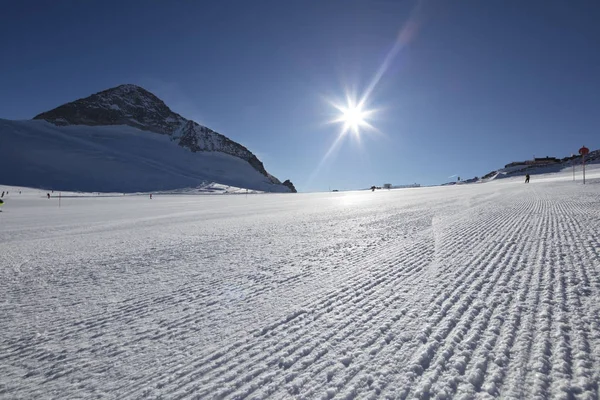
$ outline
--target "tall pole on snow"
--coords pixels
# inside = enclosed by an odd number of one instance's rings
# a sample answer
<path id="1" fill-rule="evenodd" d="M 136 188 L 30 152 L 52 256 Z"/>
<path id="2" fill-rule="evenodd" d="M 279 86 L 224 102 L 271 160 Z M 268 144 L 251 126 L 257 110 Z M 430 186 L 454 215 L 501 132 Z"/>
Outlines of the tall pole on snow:
<path id="1" fill-rule="evenodd" d="M 579 149 L 579 154 L 582 155 L 583 176 L 583 184 L 585 184 L 585 158 L 588 153 L 589 153 L 589 149 L 584 146 L 581 146 L 583 147 Z"/>
<path id="2" fill-rule="evenodd" d="M 585 186 L 585 156 L 583 156 L 583 183 Z"/>

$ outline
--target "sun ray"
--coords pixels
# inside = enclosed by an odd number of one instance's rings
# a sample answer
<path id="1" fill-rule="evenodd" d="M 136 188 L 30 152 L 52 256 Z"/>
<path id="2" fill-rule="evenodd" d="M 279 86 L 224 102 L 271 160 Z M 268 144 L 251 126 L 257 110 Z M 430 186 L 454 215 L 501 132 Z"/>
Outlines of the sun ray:
<path id="1" fill-rule="evenodd" d="M 418 0 L 408 20 L 400 30 L 392 47 L 360 96 L 357 92 L 346 87 L 344 92 L 345 104 L 336 102 L 329 99 L 325 99 L 339 114 L 328 122 L 342 125 L 338 135 L 308 180 L 311 181 L 321 169 L 325 163 L 341 145 L 343 139 L 349 135 L 358 143 L 358 147 L 362 149 L 362 131 L 373 133 L 380 137 L 388 137 L 374 126 L 370 121 L 379 110 L 368 108 L 371 96 L 383 77 L 398 54 L 415 36 L 419 26 L 417 15 L 421 7 L 422 0 Z"/>
<path id="2" fill-rule="evenodd" d="M 305 185 L 310 187 L 310 185 L 321 170 L 325 164 L 340 146 L 345 135 L 342 130 L 336 138 L 315 169 L 310 175 L 308 180 Z"/>

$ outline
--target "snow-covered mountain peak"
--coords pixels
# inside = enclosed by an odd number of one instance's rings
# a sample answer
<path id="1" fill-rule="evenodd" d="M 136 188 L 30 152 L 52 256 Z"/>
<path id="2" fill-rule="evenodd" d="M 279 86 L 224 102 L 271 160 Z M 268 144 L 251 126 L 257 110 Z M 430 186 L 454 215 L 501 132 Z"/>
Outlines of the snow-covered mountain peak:
<path id="1" fill-rule="evenodd" d="M 178 114 L 173 112 L 165 103 L 152 93 L 138 86 L 131 84 L 125 84 L 92 95 L 88 97 L 65 104 L 47 112 L 37 115 L 33 119 L 43 119 L 57 125 L 86 125 L 90 126 L 103 125 L 129 125 L 144 130 L 165 134 L 170 134 L 181 126 L 186 120 Z"/>
<path id="2" fill-rule="evenodd" d="M 130 107 L 142 107 L 150 111 L 162 112 L 167 110 L 171 112 L 163 101 L 150 92 L 139 86 L 131 84 L 126 84 L 98 93 L 97 97 L 104 101 L 106 104 L 113 105 L 118 105 L 119 102 L 124 102 Z"/>
<path id="3" fill-rule="evenodd" d="M 189 120 L 174 112 L 159 98 L 142 87 L 131 84 L 125 84 L 96 93 L 90 96 L 60 106 L 52 110 L 36 115 L 34 119 L 45 120 L 55 125 L 62 126 L 80 125 L 95 126 L 126 125 L 139 129 L 170 136 L 173 142 L 193 152 L 219 152 L 237 157 L 248 162 L 252 167 L 263 175 L 273 184 L 280 185 L 280 181 L 268 173 L 259 159 L 245 147 L 214 131 L 193 121 Z"/>

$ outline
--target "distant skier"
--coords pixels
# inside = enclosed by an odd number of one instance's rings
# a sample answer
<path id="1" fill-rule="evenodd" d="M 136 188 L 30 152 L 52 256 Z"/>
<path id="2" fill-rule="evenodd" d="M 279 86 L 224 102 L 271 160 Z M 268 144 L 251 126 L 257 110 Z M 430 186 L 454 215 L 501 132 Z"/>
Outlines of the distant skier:
<path id="1" fill-rule="evenodd" d="M 2 193 L 0 197 L 1 198 L 5 197 L 4 196 L 4 193 L 6 192 L 2 191 Z"/>
<path id="2" fill-rule="evenodd" d="M 47 193 L 47 198 L 50 199 L 50 193 Z"/>
<path id="3" fill-rule="evenodd" d="M 528 174 L 526 174 L 525 183 L 529 183 L 530 179 L 530 175 Z"/>
<path id="4" fill-rule="evenodd" d="M 150 199 L 152 199 L 152 194 L 150 194 Z"/>

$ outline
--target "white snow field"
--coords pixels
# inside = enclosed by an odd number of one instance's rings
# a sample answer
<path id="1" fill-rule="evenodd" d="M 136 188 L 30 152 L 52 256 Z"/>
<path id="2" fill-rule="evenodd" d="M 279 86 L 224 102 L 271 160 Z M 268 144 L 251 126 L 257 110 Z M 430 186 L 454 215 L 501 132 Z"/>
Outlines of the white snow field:
<path id="1" fill-rule="evenodd" d="M 129 126 L 57 126 L 41 120 L 15 121 L 0 119 L 0 183 L 67 190 L 110 192 L 162 191 L 202 186 L 212 182 L 270 192 L 288 193 L 290 189 L 280 184 L 274 184 L 271 179 L 259 172 L 243 159 L 217 151 L 203 151 L 195 153 L 178 145 L 167 135 L 140 130 Z"/>
<path id="2" fill-rule="evenodd" d="M 586 186 L 571 181 L 570 169 L 561 174 L 534 176 L 527 186 L 520 177 L 481 184 L 397 190 L 303 194 L 270 194 L 210 196 L 174 195 L 63 198 L 60 209 L 56 198 L 46 199 L 41 191 L 11 189 L 0 216 L 0 399 L 96 398 L 229 399 L 525 398 L 598 399 L 600 371 L 600 169 L 590 169 Z"/>

